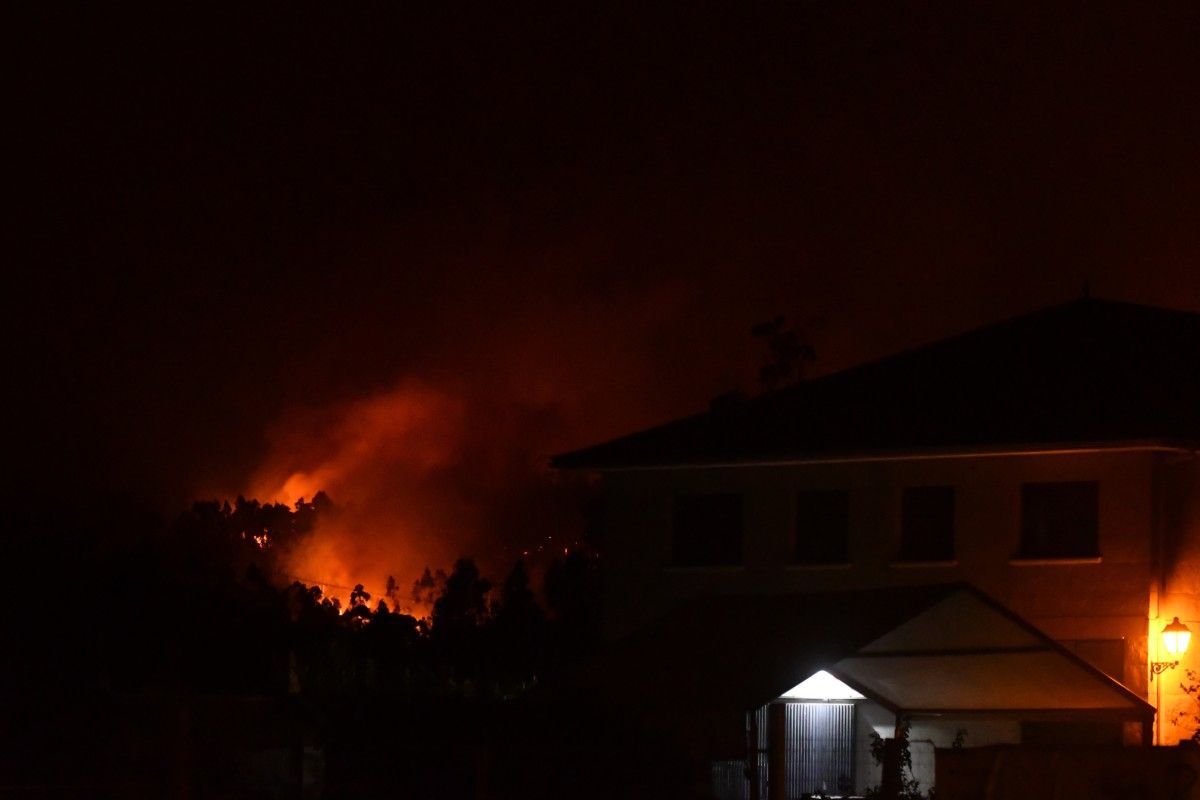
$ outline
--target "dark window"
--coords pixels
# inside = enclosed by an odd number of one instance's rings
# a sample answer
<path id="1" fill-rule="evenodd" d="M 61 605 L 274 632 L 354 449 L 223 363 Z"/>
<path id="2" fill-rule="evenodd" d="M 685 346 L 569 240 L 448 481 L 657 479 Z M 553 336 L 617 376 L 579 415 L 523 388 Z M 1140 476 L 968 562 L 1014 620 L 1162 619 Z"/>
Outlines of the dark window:
<path id="1" fill-rule="evenodd" d="M 902 502 L 901 539 L 901 559 L 908 561 L 946 561 L 954 559 L 954 529 L 955 495 L 953 488 L 944 486 L 908 487 L 903 491 Z"/>
<path id="2" fill-rule="evenodd" d="M 1037 558 L 1095 557 L 1099 555 L 1098 540 L 1098 484 L 1094 482 L 1025 483 L 1021 490 L 1021 557 Z"/>
<path id="3" fill-rule="evenodd" d="M 795 562 L 799 564 L 838 564 L 848 562 L 848 534 L 849 506 L 848 493 L 844 491 L 805 491 L 799 493 L 797 499 L 797 512 Z"/>
<path id="4" fill-rule="evenodd" d="M 736 565 L 742 563 L 743 508 L 742 498 L 738 493 L 679 495 L 675 500 L 673 543 L 673 562 L 682 566 L 703 566 Z"/>

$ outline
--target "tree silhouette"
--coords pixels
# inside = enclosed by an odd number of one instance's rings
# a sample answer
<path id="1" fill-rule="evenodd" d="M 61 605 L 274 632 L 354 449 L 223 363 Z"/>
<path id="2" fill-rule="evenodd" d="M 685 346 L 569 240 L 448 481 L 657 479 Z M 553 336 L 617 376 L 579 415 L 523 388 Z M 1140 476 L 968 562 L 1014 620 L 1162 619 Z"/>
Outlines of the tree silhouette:
<path id="1" fill-rule="evenodd" d="M 434 574 L 427 565 L 418 581 L 414 582 L 411 594 L 412 600 L 418 607 L 432 609 L 436 600 L 444 591 L 446 580 L 446 576 L 443 570 L 438 569 Z"/>
<path id="2" fill-rule="evenodd" d="M 478 688 L 478 681 L 483 672 L 483 656 L 482 627 L 488 618 L 487 596 L 492 584 L 482 577 L 474 560 L 464 557 L 457 560 L 451 573 L 446 577 L 442 594 L 435 599 L 431 616 L 431 642 L 440 667 L 445 670 L 450 687 L 465 694 L 474 694 Z"/>
<path id="3" fill-rule="evenodd" d="M 530 586 L 529 576 L 523 560 L 518 559 L 502 585 L 500 595 L 493 607 L 491 647 L 499 680 L 509 691 L 531 685 L 543 669 L 545 654 L 546 617 Z"/>
<path id="4" fill-rule="evenodd" d="M 768 362 L 759 369 L 759 379 L 761 386 L 769 392 L 803 379 L 806 366 L 817 358 L 815 351 L 802 334 L 794 329 L 785 329 L 785 317 L 780 315 L 769 321 L 756 324 L 751 329 L 752 336 L 765 340 L 768 352 Z"/>
<path id="5" fill-rule="evenodd" d="M 484 622 L 488 613 L 487 596 L 492 584 L 480 575 L 479 569 L 471 558 L 463 557 L 457 560 L 451 573 L 446 577 L 442 594 L 434 602 L 432 615 L 433 629 L 476 628 Z"/>

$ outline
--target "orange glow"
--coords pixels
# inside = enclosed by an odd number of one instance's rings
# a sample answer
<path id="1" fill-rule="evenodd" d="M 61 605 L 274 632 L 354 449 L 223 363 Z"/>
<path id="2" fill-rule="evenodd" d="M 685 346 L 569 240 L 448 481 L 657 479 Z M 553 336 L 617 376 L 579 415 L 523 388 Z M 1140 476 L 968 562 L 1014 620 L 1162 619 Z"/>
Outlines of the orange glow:
<path id="1" fill-rule="evenodd" d="M 243 530 L 240 537 L 244 540 L 250 540 L 260 550 L 267 550 L 271 545 L 271 540 L 269 535 L 266 530 L 259 533 L 251 533 Z"/>
<path id="2" fill-rule="evenodd" d="M 266 431 L 267 451 L 247 482 L 197 488 L 197 496 L 238 496 L 291 505 L 324 490 L 340 509 L 335 518 L 323 518 L 310 538 L 292 553 L 273 551 L 284 572 L 329 585 L 328 593 L 346 602 L 349 591 L 338 587 L 363 583 L 377 600 L 391 575 L 406 595 L 425 567 L 448 569 L 459 556 L 472 556 L 487 575 L 499 581 L 524 549 L 534 558 L 556 554 L 579 535 L 580 510 L 549 487 L 563 476 L 547 474 L 550 454 L 679 414 L 679 398 L 705 396 L 711 375 L 707 369 L 664 393 L 664 375 L 656 358 L 636 356 L 647 337 L 659 341 L 664 324 L 687 305 L 687 289 L 676 280 L 653 283 L 626 294 L 597 299 L 584 312 L 526 292 L 506 298 L 507 278 L 483 293 L 489 307 L 518 309 L 504 324 L 479 329 L 474 311 L 467 312 L 463 337 L 446 337 L 452 358 L 415 365 L 422 377 L 410 373 L 373 392 L 329 405 L 290 408 Z M 613 393 L 613 385 L 655 387 L 642 393 Z"/>
<path id="3" fill-rule="evenodd" d="M 291 504 L 301 497 L 312 497 L 317 491 L 325 491 L 343 502 L 370 478 L 363 470 L 393 462 L 415 473 L 427 473 L 454 464 L 462 445 L 464 408 L 460 399 L 418 383 L 406 383 L 390 391 L 322 412 L 301 412 L 286 419 L 271 432 L 272 454 L 253 478 L 253 496 L 261 500 Z"/>
<path id="4" fill-rule="evenodd" d="M 409 589 L 425 567 L 447 565 L 460 555 L 440 534 L 447 529 L 469 529 L 477 525 L 462 503 L 446 504 L 440 477 L 462 459 L 465 439 L 465 406 L 459 398 L 419 382 L 404 382 L 393 390 L 320 411 L 300 411 L 288 416 L 270 432 L 271 454 L 252 478 L 252 496 L 267 502 L 291 504 L 324 490 L 339 506 L 338 512 L 320 521 L 313 533 L 291 552 L 280 554 L 284 574 L 321 587 L 327 597 L 336 598 L 347 608 L 350 588 L 359 583 L 372 595 L 371 608 L 383 598 L 391 609 L 422 616 L 429 611 L 411 598 Z M 384 596 L 388 577 L 394 577 L 399 590 L 391 597 Z M 270 543 L 254 538 L 260 549 Z"/>
<path id="5" fill-rule="evenodd" d="M 1162 638 L 1165 649 L 1171 656 L 1176 657 L 1185 654 L 1190 643 L 1191 632 L 1186 625 L 1182 624 L 1177 616 L 1162 630 Z"/>
<path id="6" fill-rule="evenodd" d="M 350 609 L 349 596 L 355 584 L 361 584 L 371 596 L 369 606 L 373 611 L 381 600 L 385 601 L 390 610 L 426 618 L 432 609 L 411 597 L 411 586 L 425 566 L 417 553 L 403 551 L 404 536 L 393 530 L 392 536 L 367 539 L 354 533 L 353 520 L 348 523 L 340 519 L 320 523 L 314 534 L 285 558 L 285 567 L 288 579 L 319 587 L 327 598 L 337 598 L 344 612 Z M 399 589 L 393 596 L 387 596 L 386 589 L 388 577 L 394 577 Z M 419 565 L 408 568 L 408 564 Z"/>

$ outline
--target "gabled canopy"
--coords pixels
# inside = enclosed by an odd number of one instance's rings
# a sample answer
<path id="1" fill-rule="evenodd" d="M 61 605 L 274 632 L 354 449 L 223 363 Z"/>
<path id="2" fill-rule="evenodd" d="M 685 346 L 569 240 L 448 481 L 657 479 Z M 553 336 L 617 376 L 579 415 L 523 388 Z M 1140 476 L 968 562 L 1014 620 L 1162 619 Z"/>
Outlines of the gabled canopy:
<path id="1" fill-rule="evenodd" d="M 782 596 L 735 596 L 706 599 L 685 607 L 615 645 L 572 684 L 606 708 L 624 708 L 651 726 L 668 730 L 706 752 L 737 758 L 743 745 L 744 714 L 775 699 L 819 670 L 826 670 L 866 696 L 899 713 L 950 715 L 990 714 L 1015 719 L 1080 718 L 1149 721 L 1155 709 L 1120 684 L 1069 652 L 977 589 L 963 584 Z"/>
<path id="2" fill-rule="evenodd" d="M 833 665 L 831 672 L 850 684 L 862 686 L 870 696 L 891 709 L 911 714 L 950 714 L 1002 712 L 1009 716 L 1034 716 L 1064 712 L 1102 712 L 1133 719 L 1153 710 L 1126 688 L 1067 651 L 981 593 L 965 589 L 954 592 L 896 628 Z"/>

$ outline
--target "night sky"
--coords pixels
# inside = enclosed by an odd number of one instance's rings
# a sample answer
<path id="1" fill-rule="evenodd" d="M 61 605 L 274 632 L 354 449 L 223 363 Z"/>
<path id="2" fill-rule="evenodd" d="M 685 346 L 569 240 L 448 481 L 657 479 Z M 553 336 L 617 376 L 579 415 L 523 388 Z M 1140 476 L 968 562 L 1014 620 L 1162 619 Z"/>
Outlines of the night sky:
<path id="1" fill-rule="evenodd" d="M 452 10 L 436 4 L 116 10 L 33 7 L 11 25 L 16 90 L 9 99 L 16 242 L 5 271 L 11 407 L 7 450 L 20 475 L 10 486 L 41 496 L 123 492 L 171 513 L 196 498 L 249 494 L 272 499 L 320 487 L 371 512 L 361 523 L 389 543 L 355 558 L 431 561 L 542 537 L 554 493 L 544 467 L 548 455 L 703 408 L 715 393 L 751 388 L 762 347 L 748 334 L 751 324 L 783 313 L 809 330 L 823 372 L 1079 295 L 1086 279 L 1094 295 L 1200 311 L 1200 47 L 1200 14 L 1194 4 L 1063 3 L 1057 11 L 854 2 L 795 2 L 747 9 L 741 4 L 633 4 L 589 12 L 570 2 L 528 13 L 505 6 Z"/>

